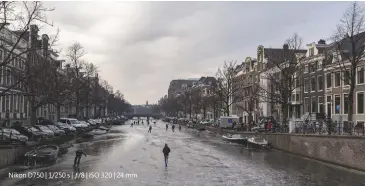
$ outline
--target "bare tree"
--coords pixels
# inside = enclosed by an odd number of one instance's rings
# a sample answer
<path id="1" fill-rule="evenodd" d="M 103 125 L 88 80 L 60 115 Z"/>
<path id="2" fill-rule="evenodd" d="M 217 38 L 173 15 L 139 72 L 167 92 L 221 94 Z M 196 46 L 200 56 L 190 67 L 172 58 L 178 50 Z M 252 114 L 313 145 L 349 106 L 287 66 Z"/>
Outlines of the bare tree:
<path id="1" fill-rule="evenodd" d="M 218 97 L 220 103 L 220 107 L 219 107 L 228 117 L 230 114 L 230 107 L 239 100 L 238 94 L 241 93 L 234 86 L 234 79 L 236 74 L 235 72 L 236 62 L 231 61 L 229 62 L 225 62 L 223 67 L 221 70 L 219 67 L 217 74 L 217 86 L 215 90 L 215 92 Z"/>
<path id="2" fill-rule="evenodd" d="M 29 32 L 29 28 L 33 25 L 37 25 L 40 27 L 45 24 L 53 26 L 51 25 L 53 24 L 49 22 L 44 14 L 46 12 L 53 11 L 54 9 L 45 8 L 42 2 L 18 2 L 2 1 L 0 4 L 0 44 L 3 49 L 4 47 L 4 53 L 0 53 L 1 62 L 0 63 L 0 69 L 3 69 L 0 74 L 4 77 L 9 76 L 15 76 L 14 73 L 7 70 L 9 63 L 21 64 L 23 66 L 26 64 L 24 58 L 27 58 L 28 53 L 39 49 L 32 47 L 30 47 L 29 43 L 35 42 L 33 41 L 28 42 Z M 19 86 L 21 78 L 14 82 L 4 86 L 7 88 L 0 91 L 0 96 L 4 96 L 8 92 L 13 89 Z M 27 78 L 23 76 L 22 78 Z"/>
<path id="3" fill-rule="evenodd" d="M 77 42 L 75 42 L 70 46 L 68 47 L 66 56 L 70 62 L 71 63 L 70 67 L 73 71 L 73 77 L 75 85 L 75 96 L 76 116 L 79 117 L 80 105 L 80 98 L 81 100 L 80 93 L 80 88 L 82 85 L 82 80 L 83 74 L 81 71 L 83 67 L 84 63 L 81 58 L 86 54 L 81 44 Z"/>
<path id="4" fill-rule="evenodd" d="M 70 98 L 74 92 L 75 84 L 72 83 L 72 76 L 69 76 L 70 71 L 69 67 L 62 69 L 58 66 L 54 66 L 49 69 L 52 72 L 48 78 L 51 83 L 50 85 L 49 96 L 51 101 L 50 102 L 55 105 L 57 114 L 57 119 L 60 119 L 61 111 L 61 107 L 67 104 L 71 103 L 72 100 Z"/>
<path id="5" fill-rule="evenodd" d="M 364 73 L 365 57 L 365 24 L 364 16 L 365 18 L 364 5 L 358 2 L 353 2 L 344 13 L 343 17 L 341 19 L 333 36 L 332 35 L 333 44 L 331 44 L 326 60 L 326 64 L 330 66 L 334 65 L 337 70 L 333 72 L 341 72 L 344 76 L 340 75 L 341 79 L 346 83 L 349 84 L 348 101 L 348 121 L 353 121 L 353 104 L 349 104 L 355 102 L 354 98 L 357 76 L 360 73 L 362 77 Z"/>
<path id="6" fill-rule="evenodd" d="M 85 62 L 83 63 L 82 64 L 82 76 L 80 80 L 81 80 L 78 89 L 79 87 L 80 91 L 79 95 L 81 95 L 81 99 L 79 99 L 83 104 L 84 105 L 86 110 L 86 114 L 85 117 L 88 118 L 89 118 L 89 110 L 92 99 L 91 100 L 92 87 L 93 83 L 96 79 L 96 75 L 98 71 L 96 66 L 92 63 Z"/>
<path id="7" fill-rule="evenodd" d="M 192 90 L 191 91 L 191 96 L 190 94 L 192 106 L 195 116 L 196 120 L 198 116 L 198 114 L 202 113 L 201 112 L 202 106 L 202 100 L 203 102 L 201 91 L 201 90 L 197 88 Z"/>
<path id="8" fill-rule="evenodd" d="M 287 121 L 288 108 L 291 103 L 290 101 L 292 93 L 296 88 L 301 87 L 303 83 L 300 79 L 303 72 L 302 66 L 299 62 L 299 58 L 304 56 L 307 50 L 301 50 L 302 40 L 296 33 L 291 38 L 287 39 L 282 49 L 269 49 L 267 58 L 268 64 L 272 64 L 268 68 L 263 74 L 261 78 L 265 79 L 270 82 L 270 86 L 268 89 L 267 85 L 262 86 L 261 89 L 260 94 L 263 100 L 275 105 L 279 105 L 283 123 Z"/>
<path id="9" fill-rule="evenodd" d="M 261 100 L 261 94 L 260 94 L 262 89 L 259 84 L 254 83 L 252 82 L 248 82 L 251 83 L 251 86 L 246 87 L 242 89 L 241 94 L 237 97 L 239 97 L 240 102 L 236 103 L 235 105 L 239 108 L 246 112 L 248 115 L 248 124 L 249 130 L 251 130 L 253 118 L 253 112 L 257 110 L 255 109 L 258 109 L 258 105 Z M 248 79 L 246 80 L 253 81 L 249 79 Z"/>

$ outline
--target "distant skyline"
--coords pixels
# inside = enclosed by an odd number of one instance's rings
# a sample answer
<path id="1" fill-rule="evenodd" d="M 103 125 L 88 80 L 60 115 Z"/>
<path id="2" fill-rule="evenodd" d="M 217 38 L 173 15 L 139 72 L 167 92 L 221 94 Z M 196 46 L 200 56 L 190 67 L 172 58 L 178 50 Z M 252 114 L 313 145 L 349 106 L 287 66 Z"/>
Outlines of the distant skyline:
<path id="1" fill-rule="evenodd" d="M 327 39 L 331 36 L 344 12 L 351 2 L 102 2 L 81 2 L 44 2 L 46 7 L 56 7 L 53 12 L 48 13 L 48 19 L 53 21 L 55 26 L 43 28 L 40 33 L 54 34 L 57 28 L 60 28 L 60 38 L 58 48 L 62 48 L 61 58 L 65 54 L 66 48 L 76 41 L 83 45 L 87 54 L 84 59 L 95 64 L 99 67 L 101 77 L 109 82 L 116 90 L 120 90 L 132 105 L 139 105 L 148 103 L 157 103 L 158 99 L 167 94 L 169 84 L 171 80 L 176 79 L 198 78 L 202 76 L 214 76 L 218 68 L 227 60 L 236 60 L 238 63 L 244 61 L 246 57 L 255 57 L 257 46 L 262 44 L 266 47 L 281 48 L 286 39 L 290 37 L 296 32 L 304 41 L 303 45 L 323 39 Z"/>

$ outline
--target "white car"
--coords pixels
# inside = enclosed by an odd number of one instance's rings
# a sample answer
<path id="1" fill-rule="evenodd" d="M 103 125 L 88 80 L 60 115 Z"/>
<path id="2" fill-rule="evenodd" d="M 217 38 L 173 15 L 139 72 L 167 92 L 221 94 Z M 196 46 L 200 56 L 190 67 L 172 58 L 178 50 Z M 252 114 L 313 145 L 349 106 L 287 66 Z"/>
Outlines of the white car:
<path id="1" fill-rule="evenodd" d="M 78 129 L 78 128 L 80 129 L 84 129 L 88 127 L 88 125 L 82 123 L 76 119 L 72 118 L 60 118 L 59 122 L 65 123 L 74 127 Z"/>

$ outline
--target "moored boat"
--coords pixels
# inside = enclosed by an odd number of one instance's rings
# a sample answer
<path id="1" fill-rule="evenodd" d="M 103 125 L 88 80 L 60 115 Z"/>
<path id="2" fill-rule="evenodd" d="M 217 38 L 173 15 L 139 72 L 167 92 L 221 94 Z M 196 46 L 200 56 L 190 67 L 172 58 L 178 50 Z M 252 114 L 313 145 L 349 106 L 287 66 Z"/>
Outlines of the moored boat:
<path id="1" fill-rule="evenodd" d="M 264 139 L 260 137 L 250 137 L 252 138 L 248 138 L 248 144 L 250 147 L 259 148 L 269 148 L 269 144 L 268 144 L 267 140 Z"/>
<path id="2" fill-rule="evenodd" d="M 238 134 L 233 134 L 235 135 L 224 135 L 222 136 L 223 140 L 237 143 L 244 144 L 247 142 L 247 138 L 246 137 L 242 137 L 242 136 Z"/>
<path id="3" fill-rule="evenodd" d="M 55 163 L 57 159 L 59 151 L 59 147 L 54 145 L 44 145 L 39 147 L 34 150 L 30 151 L 25 154 L 26 159 L 27 157 L 27 162 L 25 162 L 29 165 L 44 164 L 51 163 Z"/>

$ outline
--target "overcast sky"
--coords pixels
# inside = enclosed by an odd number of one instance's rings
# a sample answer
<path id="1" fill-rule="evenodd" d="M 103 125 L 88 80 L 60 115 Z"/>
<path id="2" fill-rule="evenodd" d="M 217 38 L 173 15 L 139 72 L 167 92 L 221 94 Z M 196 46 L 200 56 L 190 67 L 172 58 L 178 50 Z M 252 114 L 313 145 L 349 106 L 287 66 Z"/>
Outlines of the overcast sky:
<path id="1" fill-rule="evenodd" d="M 304 45 L 330 36 L 350 2 L 200 2 L 101 2 L 48 2 L 44 5 L 48 7 L 55 7 L 55 11 L 48 14 L 48 19 L 54 22 L 55 28 L 47 28 L 43 29 L 51 34 L 58 27 L 60 31 L 60 39 L 58 47 L 65 48 L 76 41 L 80 42 L 85 48 L 86 53 L 85 59 L 96 64 L 99 68 L 101 77 L 106 80 L 116 89 L 120 90 L 131 104 L 144 104 L 147 100 L 151 103 L 156 102 L 161 97 L 167 94 L 169 83 L 172 79 L 181 79 L 205 76 L 214 76 L 217 69 L 226 60 L 244 61 L 246 57 L 255 57 L 257 46 L 262 44 L 266 47 L 282 47 L 285 40 L 296 32 L 304 39 Z"/>

